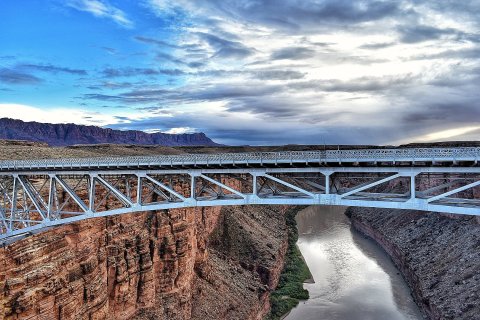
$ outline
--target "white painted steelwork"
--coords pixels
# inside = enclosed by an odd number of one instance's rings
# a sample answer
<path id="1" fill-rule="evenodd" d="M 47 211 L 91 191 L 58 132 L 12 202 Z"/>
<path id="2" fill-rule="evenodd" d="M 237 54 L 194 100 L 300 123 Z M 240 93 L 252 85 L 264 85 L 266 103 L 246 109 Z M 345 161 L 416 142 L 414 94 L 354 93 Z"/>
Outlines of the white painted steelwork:
<path id="1" fill-rule="evenodd" d="M 459 214 L 480 215 L 480 167 L 476 165 L 480 154 L 480 148 L 422 148 L 418 149 L 385 149 L 258 153 L 215 154 L 211 155 L 195 154 L 169 156 L 15 161 L 0 161 L 0 243 L 8 243 L 25 236 L 59 225 L 90 218 L 135 212 L 176 208 L 233 205 L 277 204 L 300 205 L 333 205 L 408 209 Z"/>

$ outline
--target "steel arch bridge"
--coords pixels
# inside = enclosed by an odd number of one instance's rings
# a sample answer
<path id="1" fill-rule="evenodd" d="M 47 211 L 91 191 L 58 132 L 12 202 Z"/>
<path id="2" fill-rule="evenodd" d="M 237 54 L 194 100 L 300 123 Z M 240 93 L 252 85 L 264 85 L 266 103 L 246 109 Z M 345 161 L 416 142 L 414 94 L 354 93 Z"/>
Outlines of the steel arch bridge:
<path id="1" fill-rule="evenodd" d="M 0 244 L 10 243 L 21 238 L 55 226 L 96 217 L 143 211 L 190 207 L 267 204 L 308 205 L 337 205 L 421 210 L 457 214 L 480 215 L 480 148 L 413 148 L 409 149 L 381 149 L 217 154 L 193 154 L 169 156 L 9 161 L 0 161 Z"/>

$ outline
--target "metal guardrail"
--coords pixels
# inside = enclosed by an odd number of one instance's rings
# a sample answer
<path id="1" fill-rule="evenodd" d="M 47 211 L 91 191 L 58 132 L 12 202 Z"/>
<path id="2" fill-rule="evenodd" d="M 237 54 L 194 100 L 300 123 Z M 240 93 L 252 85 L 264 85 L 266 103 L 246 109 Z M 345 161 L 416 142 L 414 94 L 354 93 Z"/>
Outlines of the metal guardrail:
<path id="1" fill-rule="evenodd" d="M 305 151 L 265 152 L 235 153 L 171 155 L 149 156 L 108 157 L 90 158 L 55 159 L 31 160 L 14 160 L 0 161 L 0 170 L 15 170 L 42 168 L 90 168 L 124 166 L 146 166 L 150 165 L 163 166 L 177 165 L 218 164 L 260 163 L 311 162 L 315 161 L 326 162 L 396 161 L 477 161 L 480 157 L 480 147 L 464 147 L 462 148 L 420 148 L 398 149 L 369 149 L 347 150 Z"/>

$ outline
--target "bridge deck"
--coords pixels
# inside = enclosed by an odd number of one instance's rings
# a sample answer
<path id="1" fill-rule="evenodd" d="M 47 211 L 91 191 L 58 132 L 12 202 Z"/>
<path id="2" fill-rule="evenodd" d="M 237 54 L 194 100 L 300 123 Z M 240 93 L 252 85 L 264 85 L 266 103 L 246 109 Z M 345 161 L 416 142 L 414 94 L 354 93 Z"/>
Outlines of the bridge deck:
<path id="1" fill-rule="evenodd" d="M 480 157 L 480 148 L 476 147 L 469 148 L 425 148 L 391 149 L 338 150 L 318 151 L 257 152 L 249 153 L 196 154 L 131 157 L 116 157 L 73 159 L 16 160 L 10 161 L 0 161 L 0 172 L 21 171 L 80 169 L 147 168 L 171 168 L 175 167 L 190 168 L 208 168 L 214 166 L 220 166 L 228 168 L 269 165 L 285 166 L 292 165 L 298 166 L 305 165 L 319 165 L 332 166 L 357 164 L 382 165 L 387 166 L 424 164 L 433 165 L 452 164 L 456 165 L 460 162 L 472 162 L 476 165 Z"/>

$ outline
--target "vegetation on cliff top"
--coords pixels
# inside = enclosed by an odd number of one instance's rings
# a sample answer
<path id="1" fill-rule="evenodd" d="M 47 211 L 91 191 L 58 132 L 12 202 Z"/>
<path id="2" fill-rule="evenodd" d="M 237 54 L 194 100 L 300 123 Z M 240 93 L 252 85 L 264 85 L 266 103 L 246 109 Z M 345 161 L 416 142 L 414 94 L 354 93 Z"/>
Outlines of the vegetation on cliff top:
<path id="1" fill-rule="evenodd" d="M 299 301 L 309 299 L 309 292 L 303 288 L 303 284 L 306 280 L 311 278 L 310 272 L 296 244 L 298 237 L 298 233 L 295 216 L 303 207 L 295 207 L 286 212 L 286 222 L 288 230 L 288 247 L 285 259 L 284 267 L 276 290 L 272 293 L 270 298 L 271 306 L 271 311 L 265 320 L 274 320 L 279 319 L 293 308 L 298 305 Z"/>

